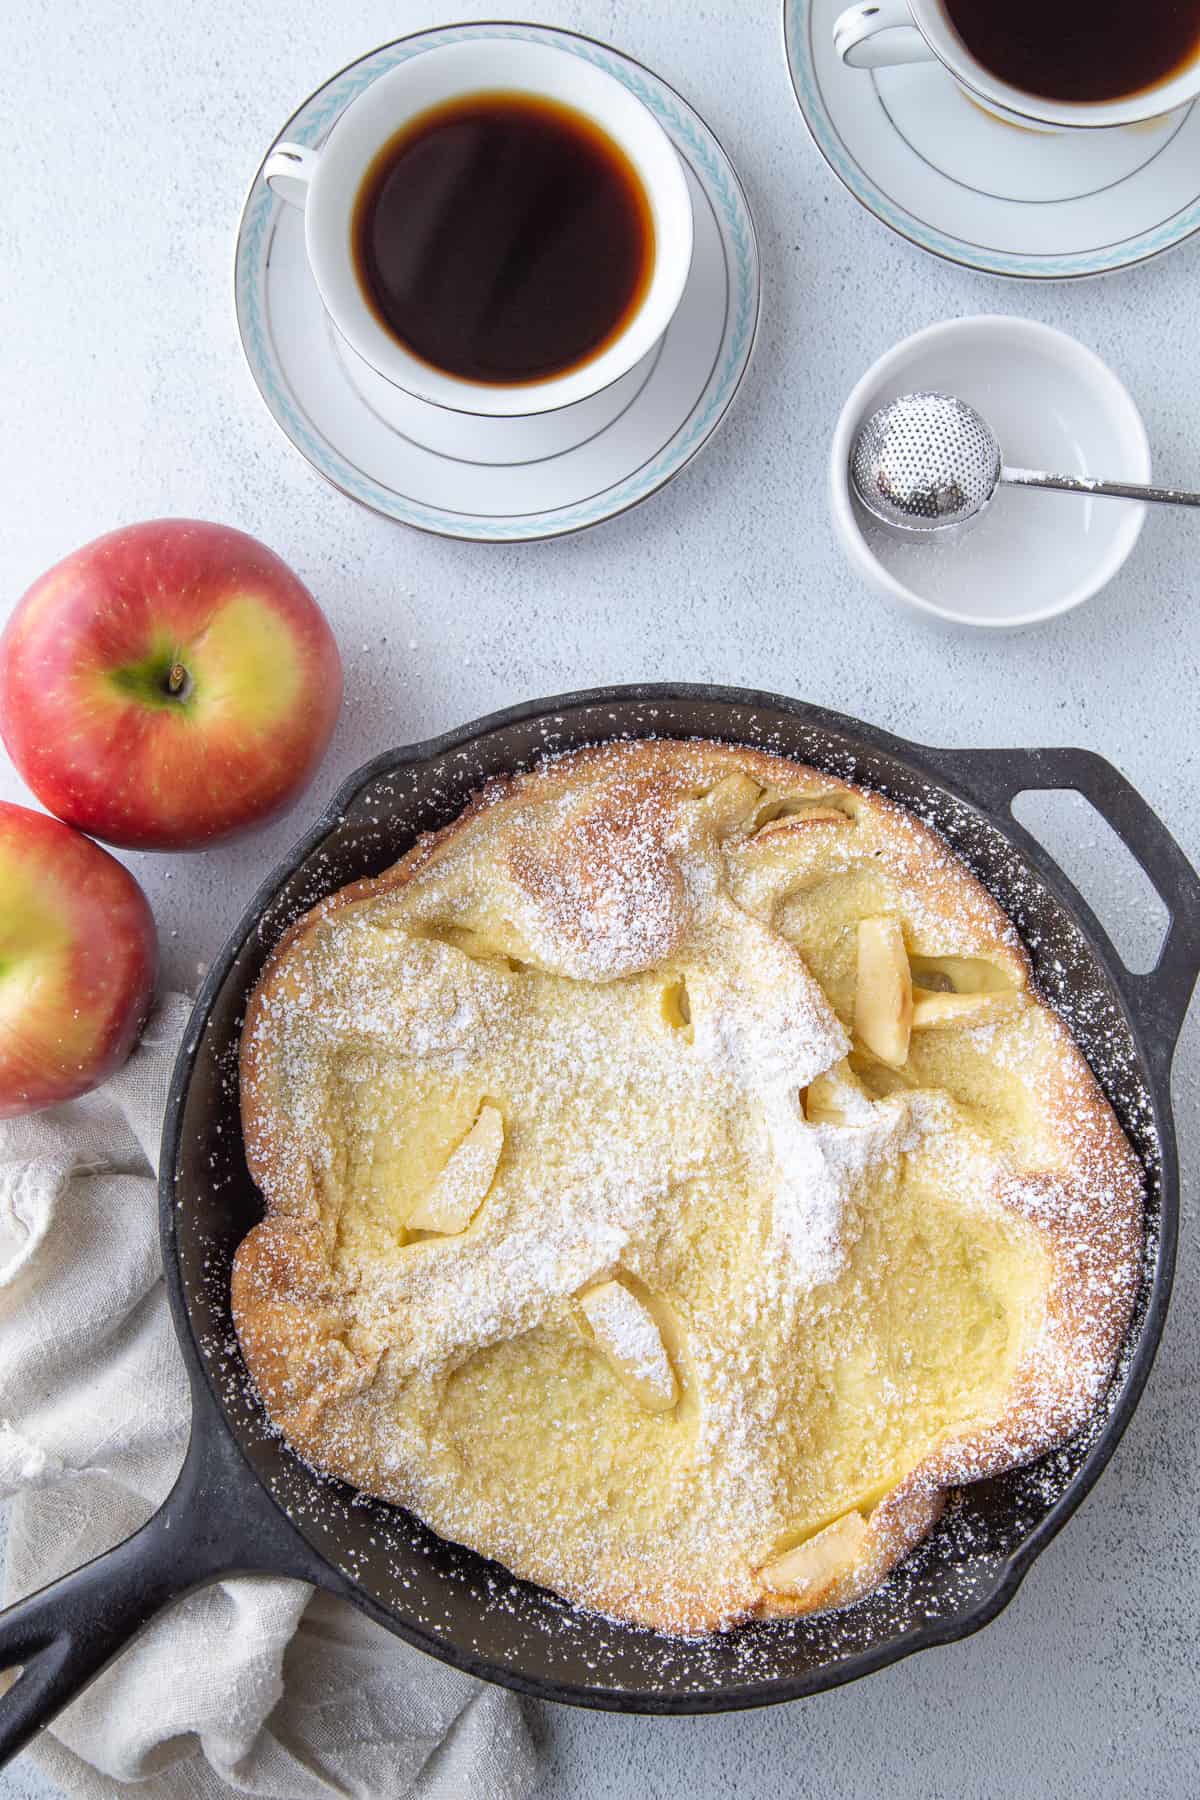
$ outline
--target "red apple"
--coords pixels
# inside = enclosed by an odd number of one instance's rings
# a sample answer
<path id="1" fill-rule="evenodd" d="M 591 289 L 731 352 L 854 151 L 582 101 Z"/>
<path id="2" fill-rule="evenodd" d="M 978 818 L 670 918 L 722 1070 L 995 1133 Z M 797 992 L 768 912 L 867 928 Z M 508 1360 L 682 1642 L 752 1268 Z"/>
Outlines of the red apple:
<path id="1" fill-rule="evenodd" d="M 331 630 L 311 594 L 272 551 L 240 531 L 203 521 L 163 520 L 122 528 L 74 552 L 41 577 L 19 602 L 0 638 L 0 733 L 21 775 L 46 807 L 68 823 L 111 843 L 144 850 L 205 847 L 278 814 L 294 802 L 314 775 L 336 723 L 342 692 L 341 662 Z"/>
<path id="2" fill-rule="evenodd" d="M 152 998 L 157 958 L 155 927 L 147 900 L 131 874 L 107 852 L 53 818 L 0 801 L 0 1119 L 73 1098 L 104 1081 L 125 1062 L 142 1028 Z"/>

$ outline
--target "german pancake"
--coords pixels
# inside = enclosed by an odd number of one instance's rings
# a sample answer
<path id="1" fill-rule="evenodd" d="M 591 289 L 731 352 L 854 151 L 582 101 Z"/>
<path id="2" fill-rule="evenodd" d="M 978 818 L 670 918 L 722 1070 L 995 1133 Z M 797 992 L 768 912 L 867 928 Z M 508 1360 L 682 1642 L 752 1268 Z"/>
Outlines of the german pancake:
<path id="1" fill-rule="evenodd" d="M 1142 1171 L 1065 1026 L 1031 987 L 1027 956 L 1004 913 L 932 829 L 881 796 L 764 753 L 708 743 L 640 742 L 575 753 L 485 788 L 462 816 L 380 877 L 340 890 L 298 921 L 273 953 L 251 1000 L 241 1046 L 246 1156 L 268 1207 L 235 1259 L 233 1311 L 248 1364 L 274 1423 L 305 1458 L 584 1606 L 677 1633 L 848 1604 L 874 1587 L 935 1522 L 950 1486 L 1006 1469 L 1059 1443 L 1083 1422 L 1108 1380 L 1130 1315 L 1142 1237 Z"/>

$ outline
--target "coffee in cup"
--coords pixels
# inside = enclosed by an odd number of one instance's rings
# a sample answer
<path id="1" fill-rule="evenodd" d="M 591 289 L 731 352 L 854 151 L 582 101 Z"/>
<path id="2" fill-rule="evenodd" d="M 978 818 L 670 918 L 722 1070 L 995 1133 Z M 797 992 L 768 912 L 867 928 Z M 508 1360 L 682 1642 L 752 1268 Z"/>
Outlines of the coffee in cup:
<path id="1" fill-rule="evenodd" d="M 363 292 L 379 324 L 412 353 L 451 376 L 478 383 L 525 383 L 559 376 L 592 360 L 620 333 L 644 296 L 654 265 L 655 233 L 648 197 L 629 158 L 602 127 L 575 109 L 529 92 L 477 92 L 430 109 L 393 136 L 374 157 L 356 197 L 351 228 L 355 266 Z"/>
<path id="2" fill-rule="evenodd" d="M 1184 70 L 1200 53 L 1200 3 L 1196 0 L 1015 0 L 944 0 L 950 22 L 970 54 L 993 75 L 1023 92 L 1053 100 L 1069 102 L 1107 102 L 1148 90 Z"/>

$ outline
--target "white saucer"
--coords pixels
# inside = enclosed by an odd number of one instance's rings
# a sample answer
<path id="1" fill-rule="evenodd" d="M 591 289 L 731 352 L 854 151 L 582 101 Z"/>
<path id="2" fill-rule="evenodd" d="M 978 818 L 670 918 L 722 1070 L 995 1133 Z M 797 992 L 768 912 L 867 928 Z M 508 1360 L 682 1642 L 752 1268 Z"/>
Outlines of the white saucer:
<path id="1" fill-rule="evenodd" d="M 569 32 L 522 25 L 477 24 L 430 30 L 382 47 L 342 71 L 305 102 L 279 135 L 311 146 L 321 143 L 344 106 L 383 71 L 436 45 L 477 37 L 525 39 L 557 45 L 603 68 L 630 88 L 659 119 L 684 161 L 694 208 L 695 242 L 691 273 L 678 311 L 659 347 L 613 390 L 569 411 L 593 410 L 580 428 L 552 413 L 539 428 L 532 419 L 476 421 L 391 392 L 389 405 L 374 406 L 351 381 L 307 268 L 302 213 L 275 198 L 258 174 L 249 194 L 238 235 L 234 281 L 238 324 L 250 371 L 271 413 L 293 445 L 332 485 L 386 516 L 442 535 L 488 541 L 543 538 L 577 530 L 628 509 L 671 480 L 712 436 L 740 385 L 752 351 L 758 318 L 760 275 L 754 227 L 736 172 L 706 125 L 678 94 L 643 66 L 609 48 Z"/>
<path id="2" fill-rule="evenodd" d="M 1003 122 L 969 99 L 939 64 L 923 63 L 870 71 L 845 67 L 833 49 L 832 26 L 845 0 L 784 0 L 785 49 L 797 100 L 813 139 L 835 173 L 869 211 L 907 239 L 936 255 L 982 272 L 1029 278 L 1059 279 L 1107 272 L 1146 260 L 1200 230 L 1200 106 L 1194 103 L 1163 119 L 1119 128 L 1062 133 L 1025 129 Z"/>

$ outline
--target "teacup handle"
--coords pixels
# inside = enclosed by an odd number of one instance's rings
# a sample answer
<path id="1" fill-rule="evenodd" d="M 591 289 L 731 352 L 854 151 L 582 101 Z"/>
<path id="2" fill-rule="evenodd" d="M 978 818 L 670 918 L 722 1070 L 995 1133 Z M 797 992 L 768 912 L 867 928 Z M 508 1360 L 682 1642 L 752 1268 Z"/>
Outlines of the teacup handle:
<path id="1" fill-rule="evenodd" d="M 263 177 L 274 193 L 287 202 L 303 210 L 306 203 L 308 186 L 313 178 L 319 154 L 310 148 L 288 142 L 277 144 L 268 156 L 262 170 Z"/>
<path id="2" fill-rule="evenodd" d="M 870 68 L 932 60 L 934 54 L 912 21 L 912 15 L 906 0 L 869 0 L 864 4 L 851 6 L 838 17 L 833 28 L 833 40 L 836 53 L 849 67 Z"/>

